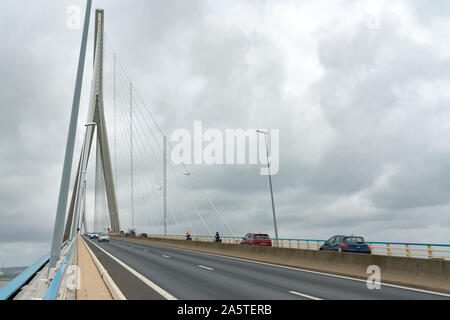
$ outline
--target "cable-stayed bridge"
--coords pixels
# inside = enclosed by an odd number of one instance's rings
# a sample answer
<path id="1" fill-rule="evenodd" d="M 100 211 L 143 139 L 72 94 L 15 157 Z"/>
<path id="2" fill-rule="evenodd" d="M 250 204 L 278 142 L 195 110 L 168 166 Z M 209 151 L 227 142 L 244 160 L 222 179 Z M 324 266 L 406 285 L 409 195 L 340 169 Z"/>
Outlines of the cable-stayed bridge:
<path id="1" fill-rule="evenodd" d="M 176 166 L 169 160 L 173 148 L 151 107 L 147 105 L 109 42 L 105 28 L 107 20 L 104 10 L 96 10 L 94 28 L 90 28 L 91 1 L 88 0 L 78 67 L 78 71 L 61 185 L 50 253 L 0 290 L 0 299 L 157 299 L 306 299 L 310 300 L 335 299 L 449 299 L 450 285 L 449 246 L 440 244 L 410 244 L 370 243 L 373 255 L 318 251 L 324 240 L 274 238 L 272 247 L 254 247 L 240 245 L 240 238 L 233 232 L 232 225 L 203 189 L 194 172 L 183 164 Z M 74 154 L 81 92 L 89 29 L 95 33 L 93 73 L 87 119 L 81 126 L 85 129 L 80 155 Z M 99 242 L 80 235 L 89 232 L 109 233 L 109 242 Z M 222 235 L 222 243 L 213 242 L 217 230 Z M 94 195 L 93 207 L 87 204 L 88 193 Z M 192 233 L 194 241 L 185 241 L 185 231 Z M 78 160 L 76 172 L 72 172 L 72 165 Z M 69 189 L 72 180 L 73 188 Z"/>

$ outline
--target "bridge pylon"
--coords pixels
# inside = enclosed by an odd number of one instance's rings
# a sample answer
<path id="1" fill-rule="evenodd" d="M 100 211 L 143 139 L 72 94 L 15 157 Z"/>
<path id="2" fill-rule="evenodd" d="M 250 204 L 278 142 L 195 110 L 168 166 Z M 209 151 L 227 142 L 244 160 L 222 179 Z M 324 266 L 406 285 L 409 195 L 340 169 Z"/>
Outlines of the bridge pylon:
<path id="1" fill-rule="evenodd" d="M 92 80 L 91 94 L 85 135 L 82 154 L 79 161 L 78 172 L 75 182 L 72 197 L 71 205 L 69 210 L 64 239 L 68 239 L 75 236 L 81 209 L 82 203 L 84 197 L 76 195 L 81 195 L 81 189 L 84 184 L 95 131 L 97 131 L 97 145 L 99 149 L 97 160 L 101 164 L 100 168 L 103 172 L 103 177 L 106 189 L 106 195 L 110 221 L 111 231 L 115 233 L 120 233 L 120 224 L 112 164 L 105 117 L 104 112 L 103 85 L 104 42 L 104 10 L 97 9 L 95 17 L 94 69 L 94 76 Z M 85 217 L 81 217 L 83 223 L 85 223 Z"/>

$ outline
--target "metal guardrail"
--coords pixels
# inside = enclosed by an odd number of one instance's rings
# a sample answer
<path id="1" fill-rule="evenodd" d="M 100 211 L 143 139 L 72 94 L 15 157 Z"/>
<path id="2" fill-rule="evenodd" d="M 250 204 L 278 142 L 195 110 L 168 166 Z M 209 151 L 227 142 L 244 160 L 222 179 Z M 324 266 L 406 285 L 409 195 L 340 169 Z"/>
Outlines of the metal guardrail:
<path id="1" fill-rule="evenodd" d="M 402 256 L 412 258 L 417 258 L 440 259 L 450 260 L 450 244 L 411 243 L 391 242 L 381 242 L 367 241 L 371 248 L 372 254 L 392 256 Z M 318 250 L 326 240 L 308 239 L 293 239 L 285 238 L 276 240 L 272 238 L 272 243 L 274 247 L 311 250 Z M 243 238 L 232 237 L 228 237 L 221 237 L 222 243 L 231 244 L 240 244 L 242 239 Z M 181 240 L 186 240 L 186 235 L 172 235 L 168 236 L 158 235 L 148 235 L 154 237 L 167 238 Z M 194 241 L 205 241 L 210 242 L 214 241 L 214 238 L 210 236 L 191 236 Z"/>
<path id="2" fill-rule="evenodd" d="M 36 274 L 39 271 L 47 264 L 50 258 L 50 254 L 47 254 L 31 266 L 18 275 L 8 283 L 0 289 L 0 301 L 9 299 L 14 296 L 17 292 L 33 278 Z M 67 241 L 65 241 L 62 246 L 63 247 L 66 245 Z"/>
<path id="3" fill-rule="evenodd" d="M 37 272 L 42 269 L 43 266 L 48 263 L 50 257 L 49 253 L 34 264 L 25 270 L 4 286 L 4 287 L 0 288 L 0 300 L 7 300 L 11 298 L 16 292 L 32 279 Z"/>
<path id="4" fill-rule="evenodd" d="M 75 237 L 68 252 L 67 253 L 65 258 L 58 270 L 53 278 L 47 291 L 43 299 L 44 300 L 56 300 L 59 288 L 71 256 L 72 252 L 72 250 L 77 240 L 77 238 Z"/>

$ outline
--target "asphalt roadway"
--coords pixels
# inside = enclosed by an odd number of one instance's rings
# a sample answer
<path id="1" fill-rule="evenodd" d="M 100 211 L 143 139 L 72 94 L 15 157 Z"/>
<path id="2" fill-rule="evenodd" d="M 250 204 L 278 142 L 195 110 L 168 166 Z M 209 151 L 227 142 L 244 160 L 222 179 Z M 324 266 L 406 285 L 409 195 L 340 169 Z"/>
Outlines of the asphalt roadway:
<path id="1" fill-rule="evenodd" d="M 419 290 L 382 284 L 380 289 L 368 289 L 366 282 L 361 280 L 273 265 L 179 249 L 125 240 L 112 239 L 108 242 L 100 243 L 84 239 L 128 300 L 154 300 L 174 298 L 181 300 L 289 300 L 293 299 L 322 300 L 423 300 L 450 299 L 450 295 L 441 295 Z"/>

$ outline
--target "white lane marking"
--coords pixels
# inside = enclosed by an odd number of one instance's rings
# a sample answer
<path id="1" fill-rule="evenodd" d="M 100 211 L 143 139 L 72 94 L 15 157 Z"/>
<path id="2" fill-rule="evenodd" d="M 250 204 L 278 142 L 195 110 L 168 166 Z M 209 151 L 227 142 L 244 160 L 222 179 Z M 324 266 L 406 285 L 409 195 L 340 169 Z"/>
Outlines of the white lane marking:
<path id="1" fill-rule="evenodd" d="M 367 280 L 332 274 L 293 267 L 292 267 L 273 264 L 269 263 L 250 260 L 241 258 L 237 258 L 228 256 L 209 253 L 202 252 L 193 250 L 170 247 L 172 249 L 191 252 L 199 254 L 209 255 L 218 257 L 240 261 L 265 265 L 282 268 L 309 273 L 332 277 L 349 280 L 367 283 Z M 381 283 L 382 286 L 386 286 L 400 289 L 418 292 L 447 297 L 450 297 L 450 294 L 414 288 L 397 285 L 386 283 Z M 150 243 L 146 243 L 149 245 L 164 248 L 169 247 Z M 122 240 L 125 241 L 130 241 L 128 240 Z"/>
<path id="2" fill-rule="evenodd" d="M 161 255 L 165 258 L 170 258 L 170 256 L 165 255 Z"/>
<path id="3" fill-rule="evenodd" d="M 215 269 L 201 265 L 198 265 L 198 267 L 208 270 L 212 271 Z"/>
<path id="4" fill-rule="evenodd" d="M 110 257 L 122 266 L 131 273 L 150 287 L 157 292 L 167 300 L 178 300 L 174 296 L 170 294 L 166 291 L 157 285 L 141 274 L 136 271 L 132 268 L 117 258 L 112 255 L 108 252 L 91 241 L 89 241 L 93 244 L 107 255 Z"/>
<path id="5" fill-rule="evenodd" d="M 144 248 L 144 252 L 148 253 L 147 252 L 149 251 L 145 249 Z"/>
<path id="6" fill-rule="evenodd" d="M 303 297 L 308 299 L 315 300 L 323 300 L 323 299 L 315 297 L 305 294 L 300 293 L 295 291 L 289 291 L 289 293 Z"/>

